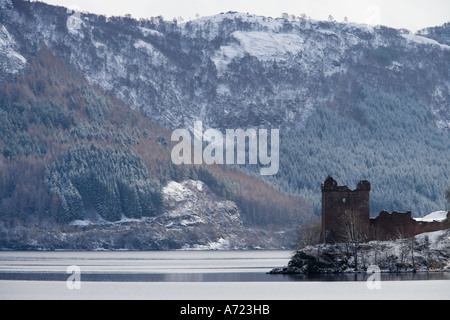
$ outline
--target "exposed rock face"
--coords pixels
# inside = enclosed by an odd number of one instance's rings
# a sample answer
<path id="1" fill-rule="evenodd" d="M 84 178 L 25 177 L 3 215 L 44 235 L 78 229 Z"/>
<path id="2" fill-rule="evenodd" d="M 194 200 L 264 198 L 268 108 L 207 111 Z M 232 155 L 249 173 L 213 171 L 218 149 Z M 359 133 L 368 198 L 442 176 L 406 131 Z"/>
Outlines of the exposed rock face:
<path id="1" fill-rule="evenodd" d="M 0 80 L 2 80 L 9 75 L 13 75 L 18 73 L 26 67 L 27 61 L 18 51 L 18 45 L 6 28 L 2 25 L 0 25 Z"/>
<path id="2" fill-rule="evenodd" d="M 240 239 L 245 233 L 245 229 L 237 206 L 234 202 L 225 200 L 218 197 L 201 181 L 188 180 L 182 183 L 172 181 L 163 189 L 165 208 L 165 212 L 157 218 L 155 222 L 163 226 L 170 233 L 196 233 L 199 241 L 198 245 L 205 246 L 209 243 L 217 243 L 221 242 L 226 248 L 237 247 L 244 244 L 244 239 Z M 186 238 L 186 243 L 191 243 L 194 248 L 196 244 Z M 204 239 L 200 238 L 203 233 Z"/>
<path id="3" fill-rule="evenodd" d="M 170 225 L 175 224 L 186 226 L 194 226 L 200 224 L 204 224 L 213 221 L 221 224 L 221 227 L 231 226 L 237 228 L 242 228 L 243 226 L 238 208 L 234 202 L 221 199 L 214 194 L 203 182 L 199 181 L 188 180 L 180 184 L 172 181 L 163 189 L 164 201 L 166 208 L 166 212 L 161 219 L 167 220 Z"/>
<path id="4" fill-rule="evenodd" d="M 246 227 L 243 223 L 238 206 L 233 201 L 229 201 L 217 196 L 201 181 L 190 180 L 180 183 L 172 181 L 163 189 L 165 208 L 165 212 L 154 220 L 151 224 L 156 224 L 164 228 L 163 237 L 179 239 L 185 249 L 267 249 L 286 248 L 295 242 L 295 226 L 290 230 L 271 232 L 263 229 Z"/>

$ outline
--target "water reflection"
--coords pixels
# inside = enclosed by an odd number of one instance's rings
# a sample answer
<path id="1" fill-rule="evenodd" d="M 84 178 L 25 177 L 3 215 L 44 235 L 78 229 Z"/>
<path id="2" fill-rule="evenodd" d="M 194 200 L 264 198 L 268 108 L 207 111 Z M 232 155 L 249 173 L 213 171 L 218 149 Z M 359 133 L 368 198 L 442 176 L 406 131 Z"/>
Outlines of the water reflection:
<path id="1" fill-rule="evenodd" d="M 407 273 L 380 273 L 381 281 L 414 281 L 437 280 L 450 280 L 450 273 L 446 272 L 411 272 Z M 343 282 L 348 281 L 366 281 L 371 274 L 361 273 L 348 273 L 346 274 L 331 274 L 309 275 L 286 275 L 293 281 L 319 281 L 328 282 L 339 281 Z"/>
<path id="2" fill-rule="evenodd" d="M 98 282 L 264 282 L 327 281 L 366 281 L 370 275 L 360 273 L 356 274 L 302 275 L 274 275 L 266 273 L 274 268 L 287 265 L 292 256 L 292 251 L 237 251 L 215 252 L 71 252 L 0 252 L 0 280 L 27 281 L 66 281 L 69 276 L 66 272 L 67 266 L 79 266 L 81 271 L 81 281 Z M 415 273 L 387 274 L 381 273 L 381 281 L 424 280 L 450 280 L 450 273 Z"/>
<path id="3" fill-rule="evenodd" d="M 234 273 L 178 273 L 156 274 L 122 273 L 118 274 L 110 273 L 103 274 L 99 273 L 81 274 L 81 281 L 96 282 L 291 282 L 295 281 L 312 282 L 330 282 L 337 281 L 341 282 L 350 281 L 366 281 L 370 275 L 362 273 L 348 274 L 303 275 L 274 275 L 263 273 L 243 273 L 238 272 Z M 437 273 L 381 273 L 381 281 L 414 281 L 437 280 L 450 280 L 450 273 L 439 272 Z M 20 273 L 9 272 L 5 273 L 0 273 L 0 280 L 29 281 L 67 281 L 68 274 L 62 273 Z"/>

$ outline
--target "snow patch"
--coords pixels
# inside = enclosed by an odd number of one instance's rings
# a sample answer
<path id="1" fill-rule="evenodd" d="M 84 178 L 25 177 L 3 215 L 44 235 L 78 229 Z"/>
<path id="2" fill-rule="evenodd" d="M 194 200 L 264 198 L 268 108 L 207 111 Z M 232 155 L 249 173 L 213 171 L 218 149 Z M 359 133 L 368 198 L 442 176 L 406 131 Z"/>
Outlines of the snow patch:
<path id="1" fill-rule="evenodd" d="M 76 220 L 69 223 L 70 226 L 79 226 L 84 227 L 94 225 L 94 223 L 88 220 Z"/>
<path id="2" fill-rule="evenodd" d="M 225 20 L 238 20 L 247 23 L 256 24 L 264 28 L 268 31 L 278 32 L 283 26 L 284 20 L 280 18 L 274 18 L 254 15 L 245 13 L 233 12 L 229 12 L 216 15 L 212 16 L 204 17 L 191 21 L 187 22 L 198 26 L 203 26 L 207 25 L 210 26 L 211 24 L 218 25 Z M 180 25 L 183 26 L 187 24 L 185 23 Z"/>
<path id="3" fill-rule="evenodd" d="M 4 25 L 0 25 L 0 70 L 8 74 L 16 74 L 26 66 L 27 61 L 17 50 L 17 44 Z"/>
<path id="4" fill-rule="evenodd" d="M 375 26 L 353 22 L 346 22 L 345 25 L 344 29 L 352 31 L 356 30 L 360 30 L 371 34 L 374 34 L 376 29 L 379 29 L 379 26 Z"/>
<path id="5" fill-rule="evenodd" d="M 170 200 L 176 202 L 181 202 L 186 200 L 190 198 L 194 194 L 187 187 L 177 182 L 173 181 L 171 181 L 167 186 L 163 188 L 163 192 L 164 198 L 167 202 L 170 198 Z"/>
<path id="6" fill-rule="evenodd" d="M 401 36 L 409 42 L 425 45 L 439 46 L 440 47 L 444 50 L 450 50 L 450 46 L 443 44 L 440 43 L 435 40 L 431 39 L 421 36 L 409 34 L 402 34 Z"/>
<path id="7" fill-rule="evenodd" d="M 232 34 L 241 44 L 241 45 L 245 51 L 263 61 L 272 60 L 285 60 L 285 55 L 298 53 L 303 47 L 304 39 L 297 35 L 291 34 L 279 34 L 264 32 L 245 32 L 237 31 Z"/>
<path id="8" fill-rule="evenodd" d="M 442 222 L 446 220 L 447 219 L 448 211 L 436 211 L 422 218 L 415 218 L 416 221 L 423 222 Z"/>
<path id="9" fill-rule="evenodd" d="M 155 51 L 154 47 L 150 44 L 141 40 L 139 40 L 133 44 L 136 49 L 144 49 L 148 54 L 152 55 Z"/>
<path id="10" fill-rule="evenodd" d="M 139 28 L 144 36 L 145 37 L 152 35 L 150 36 L 157 36 L 161 37 L 165 36 L 163 34 L 156 30 L 146 28 L 142 27 L 139 27 Z"/>
<path id="11" fill-rule="evenodd" d="M 84 23 L 82 20 L 79 12 L 76 12 L 76 13 L 70 16 L 67 20 L 67 27 L 70 34 L 74 36 L 79 36 L 80 38 L 84 38 L 84 34 L 81 32 L 83 25 L 84 27 Z"/>
<path id="12" fill-rule="evenodd" d="M 450 121 L 440 120 L 439 119 L 436 123 L 437 127 L 442 130 L 449 129 L 450 129 Z"/>
<path id="13" fill-rule="evenodd" d="M 393 71 L 399 71 L 403 66 L 402 64 L 396 61 L 393 61 L 391 65 L 387 67 L 386 68 Z"/>
<path id="14" fill-rule="evenodd" d="M 219 239 L 219 240 L 215 242 L 211 242 L 206 245 L 201 245 L 197 244 L 192 246 L 187 245 L 183 247 L 183 250 L 190 251 L 213 251 L 226 250 L 230 250 L 231 246 L 229 240 L 222 238 Z"/>
<path id="15" fill-rule="evenodd" d="M 97 41 L 92 41 L 93 45 L 97 48 L 95 49 L 105 48 L 106 50 L 107 46 L 105 44 Z"/>
<path id="16" fill-rule="evenodd" d="M 129 218 L 125 216 L 121 216 L 121 220 L 113 222 L 105 220 L 101 218 L 97 220 L 97 219 L 74 220 L 68 224 L 71 226 L 85 227 L 92 226 L 108 226 L 125 224 L 134 223 L 138 223 L 147 222 L 155 219 L 153 218 L 145 217 L 138 219 Z"/>
<path id="17" fill-rule="evenodd" d="M 293 34 L 280 34 L 268 32 L 255 31 L 249 32 L 236 31 L 231 34 L 238 41 L 229 45 L 220 47 L 212 59 L 218 69 L 220 69 L 227 65 L 235 58 L 241 58 L 248 54 L 257 58 L 261 61 L 268 61 L 272 60 L 279 61 L 286 61 L 289 56 L 301 52 L 304 47 L 304 39 L 297 35 Z"/>
<path id="18" fill-rule="evenodd" d="M 166 62 L 167 62 L 166 58 L 156 49 L 149 43 L 146 42 L 142 40 L 137 40 L 134 44 L 135 49 L 141 50 L 147 54 L 151 59 L 152 64 L 159 66 L 160 66 Z"/>
<path id="19" fill-rule="evenodd" d="M 230 95 L 231 93 L 231 92 L 228 86 L 224 84 L 219 84 L 217 87 L 216 91 L 218 95 Z M 226 113 L 227 113 L 226 109 L 225 112 Z"/>

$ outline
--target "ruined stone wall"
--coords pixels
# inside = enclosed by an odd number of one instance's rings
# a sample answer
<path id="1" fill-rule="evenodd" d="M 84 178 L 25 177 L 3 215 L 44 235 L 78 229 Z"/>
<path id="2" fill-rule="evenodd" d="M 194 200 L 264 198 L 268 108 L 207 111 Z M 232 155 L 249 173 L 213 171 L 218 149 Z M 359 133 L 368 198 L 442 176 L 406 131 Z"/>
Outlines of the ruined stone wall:
<path id="1" fill-rule="evenodd" d="M 395 239 L 401 237 L 410 237 L 414 236 L 415 230 L 415 221 L 412 217 L 412 212 L 403 213 L 395 212 L 391 214 L 385 211 L 382 211 L 379 216 L 375 218 L 370 220 L 370 233 L 371 239 L 376 240 L 388 240 Z"/>
<path id="2" fill-rule="evenodd" d="M 370 236 L 372 240 L 392 240 L 392 239 L 412 237 L 422 233 L 431 232 L 448 229 L 450 228 L 450 212 L 448 213 L 446 221 L 440 222 L 422 222 L 414 220 L 411 212 L 404 213 L 394 212 L 391 214 L 383 210 L 377 218 L 370 220 Z"/>
<path id="3" fill-rule="evenodd" d="M 422 233 L 450 229 L 450 211 L 447 216 L 447 220 L 443 222 L 420 222 L 413 219 L 411 212 L 404 213 L 394 212 L 391 214 L 385 211 L 381 212 L 379 216 L 373 219 L 370 218 L 370 196 L 371 186 L 369 181 L 361 181 L 355 190 L 351 190 L 346 186 L 339 186 L 337 182 L 332 177 L 328 177 L 326 181 L 322 184 L 322 220 L 321 239 L 323 243 L 343 242 L 341 234 L 343 217 L 350 213 L 355 214 L 359 221 L 359 226 L 367 236 L 367 240 L 391 240 L 401 237 L 408 238 Z"/>

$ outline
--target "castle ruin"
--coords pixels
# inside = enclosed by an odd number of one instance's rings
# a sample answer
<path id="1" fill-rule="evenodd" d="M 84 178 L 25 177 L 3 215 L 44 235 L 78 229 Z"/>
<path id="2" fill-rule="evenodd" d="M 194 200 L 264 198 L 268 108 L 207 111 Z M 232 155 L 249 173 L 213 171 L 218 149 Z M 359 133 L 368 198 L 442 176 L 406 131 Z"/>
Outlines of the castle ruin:
<path id="1" fill-rule="evenodd" d="M 358 232 L 361 236 L 361 240 L 365 241 L 378 240 L 390 240 L 401 236 L 406 238 L 427 232 L 431 232 L 448 229 L 450 228 L 450 211 L 447 215 L 447 220 L 440 222 L 424 222 L 413 220 L 411 212 L 404 213 L 394 212 L 391 214 L 385 211 L 381 212 L 379 216 L 375 218 L 371 218 L 370 207 L 370 196 L 371 186 L 370 182 L 366 180 L 359 182 L 356 189 L 352 190 L 345 186 L 340 186 L 330 175 L 322 185 L 322 218 L 321 241 L 325 243 L 345 242 L 345 236 L 343 230 L 343 224 L 347 217 L 351 216 L 357 223 Z"/>

